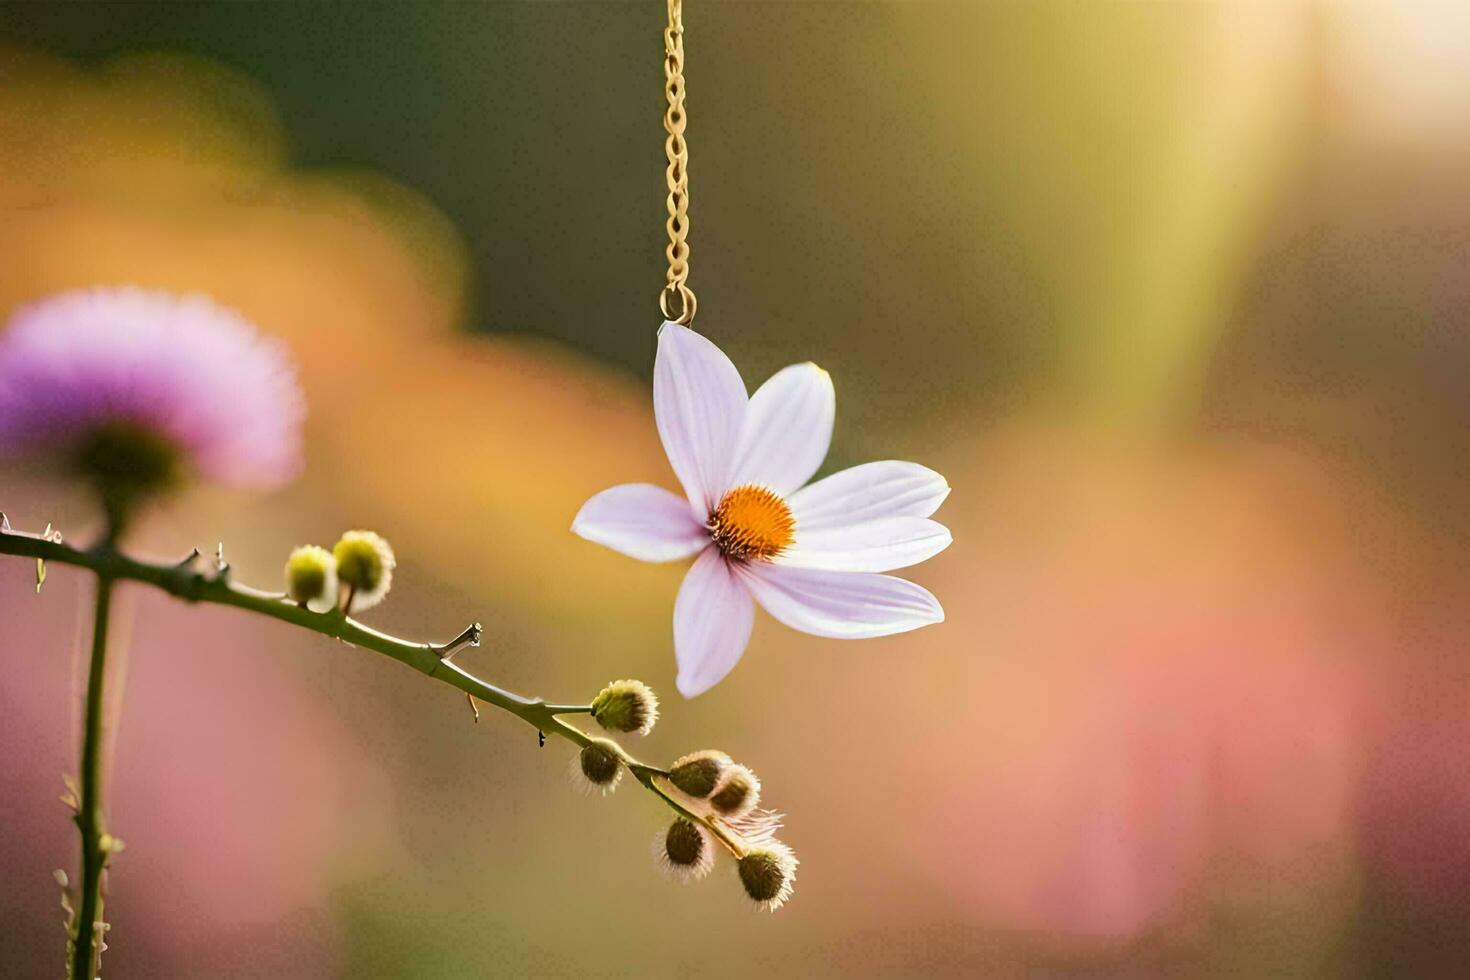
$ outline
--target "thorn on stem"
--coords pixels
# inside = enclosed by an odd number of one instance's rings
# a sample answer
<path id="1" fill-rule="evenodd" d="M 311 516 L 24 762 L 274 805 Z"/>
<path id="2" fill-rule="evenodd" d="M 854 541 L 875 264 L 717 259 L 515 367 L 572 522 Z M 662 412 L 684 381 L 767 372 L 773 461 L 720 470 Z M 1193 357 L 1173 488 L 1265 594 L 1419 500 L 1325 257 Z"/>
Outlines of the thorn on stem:
<path id="1" fill-rule="evenodd" d="M 457 652 L 465 646 L 476 647 L 480 645 L 483 628 L 480 623 L 476 622 L 466 628 L 459 636 L 436 649 L 441 661 L 449 662 Z"/>
<path id="2" fill-rule="evenodd" d="M 201 553 L 197 547 L 193 547 L 187 555 L 177 562 L 177 567 L 183 569 L 189 568 L 195 561 L 201 557 Z"/>

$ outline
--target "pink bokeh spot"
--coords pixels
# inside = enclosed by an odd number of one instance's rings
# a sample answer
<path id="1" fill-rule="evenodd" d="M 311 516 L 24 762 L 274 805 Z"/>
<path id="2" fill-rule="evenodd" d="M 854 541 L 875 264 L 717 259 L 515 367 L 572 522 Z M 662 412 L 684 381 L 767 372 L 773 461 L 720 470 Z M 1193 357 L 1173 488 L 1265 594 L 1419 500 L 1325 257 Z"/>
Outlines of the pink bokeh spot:
<path id="1" fill-rule="evenodd" d="M 109 955 L 119 973 L 149 971 L 153 959 L 183 956 L 192 969 L 231 976 L 239 937 L 264 934 L 273 938 L 258 956 L 289 948 L 307 958 L 278 966 L 319 975 L 333 972 L 340 938 L 332 934 L 334 876 L 366 853 L 381 853 L 393 843 L 391 788 L 386 774 L 327 708 L 305 692 L 288 659 L 316 640 L 228 610 L 200 610 L 124 584 L 116 597 L 110 686 L 121 711 L 108 713 L 108 828 L 125 841 L 109 886 L 108 920 L 131 937 Z M 30 925 L 49 942 L 55 921 L 50 870 L 73 865 L 76 834 L 61 803 L 62 773 L 75 772 L 78 670 L 74 645 L 87 636 L 72 612 L 87 608 L 88 579 L 68 569 L 54 569 L 40 598 L 21 564 L 0 568 L 0 604 L 30 603 L 49 611 L 13 621 L 6 641 L 14 653 L 0 697 L 0 797 L 15 804 L 8 829 L 29 845 L 6 853 L 0 875 L 34 898 L 23 907 L 46 915 Z"/>
<path id="2" fill-rule="evenodd" d="M 1062 948 L 1119 949 L 1157 934 L 1180 938 L 1206 930 L 1212 908 L 1254 894 L 1332 923 L 1355 882 L 1358 807 L 1365 779 L 1369 719 L 1378 708 L 1379 654 L 1391 640 L 1370 580 L 1337 570 L 1330 504 L 1310 472 L 1282 458 L 1246 456 L 1201 461 L 1190 474 L 1099 470 L 1080 478 L 1098 488 L 1094 502 L 1054 522 L 1065 530 L 1046 541 L 990 531 L 991 559 L 1004 574 L 973 577 L 958 606 L 984 622 L 975 689 L 938 738 L 948 748 L 921 771 L 916 836 L 945 843 L 927 854 L 928 868 L 979 922 Z M 1017 514 L 1055 514 L 1054 500 L 1022 478 L 1009 491 Z"/>
<path id="3" fill-rule="evenodd" d="M 1111 631 L 1093 623 L 1075 627 L 1108 649 L 1067 669 L 1016 680 L 1003 697 L 1038 712 L 1034 720 L 967 722 L 955 738 L 990 745 L 973 771 L 937 802 L 934 835 L 947 841 L 972 871 L 963 879 L 969 900 L 984 919 L 1000 925 L 1092 942 L 1129 942 L 1151 929 L 1193 919 L 1212 888 L 1216 898 L 1233 883 L 1269 879 L 1290 890 L 1341 870 L 1359 767 L 1359 686 L 1326 656 L 1299 657 L 1266 648 L 1240 630 L 1235 637 L 1179 639 L 1177 655 L 1165 655 L 1156 644 L 1130 651 L 1111 638 L 1128 636 L 1116 623 Z"/>

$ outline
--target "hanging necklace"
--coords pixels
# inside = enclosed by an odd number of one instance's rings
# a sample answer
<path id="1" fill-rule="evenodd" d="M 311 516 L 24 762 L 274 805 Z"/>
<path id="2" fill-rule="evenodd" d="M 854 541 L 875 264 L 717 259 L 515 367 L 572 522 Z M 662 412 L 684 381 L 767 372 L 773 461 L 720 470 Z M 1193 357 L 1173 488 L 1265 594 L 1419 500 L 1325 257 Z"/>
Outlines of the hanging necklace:
<path id="1" fill-rule="evenodd" d="M 941 475 L 917 463 L 889 460 L 859 465 L 809 483 L 828 454 L 835 416 L 835 392 L 829 374 L 810 362 L 781 369 L 749 397 L 737 368 L 715 344 L 690 328 L 698 305 L 689 285 L 689 203 L 682 0 L 669 0 L 665 33 L 668 273 L 658 301 L 665 320 L 659 330 L 653 389 L 656 427 L 684 497 L 648 483 L 617 485 L 587 500 L 572 523 L 576 534 L 640 560 L 660 563 L 695 558 L 675 600 L 673 626 L 678 688 L 688 698 L 708 691 L 731 671 L 748 646 L 757 602 L 780 623 L 825 638 L 857 639 L 904 632 L 944 620 L 943 609 L 932 593 L 912 582 L 881 573 L 914 565 L 944 550 L 952 540 L 947 528 L 930 519 L 951 489 Z"/>

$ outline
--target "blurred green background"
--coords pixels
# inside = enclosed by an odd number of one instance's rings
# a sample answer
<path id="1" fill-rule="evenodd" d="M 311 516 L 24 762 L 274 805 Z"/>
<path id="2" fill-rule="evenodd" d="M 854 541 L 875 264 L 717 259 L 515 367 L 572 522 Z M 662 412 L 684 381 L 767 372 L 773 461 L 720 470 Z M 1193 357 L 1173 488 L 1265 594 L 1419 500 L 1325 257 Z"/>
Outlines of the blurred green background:
<path id="1" fill-rule="evenodd" d="M 579 503 L 613 482 L 672 482 L 653 429 L 648 388 L 663 271 L 662 3 L 6 3 L 0 18 L 0 309 L 70 286 L 123 282 L 213 294 L 292 346 L 311 406 L 306 478 L 268 500 L 199 492 L 154 517 L 137 546 L 161 555 L 222 539 L 242 580 L 269 586 L 290 547 L 365 525 L 391 538 L 403 563 L 393 596 L 371 621 L 406 635 L 445 638 L 479 618 L 492 636 L 465 664 L 516 690 L 574 701 L 615 677 L 638 676 L 667 694 L 665 718 L 640 753 L 656 759 L 719 746 L 757 769 L 803 863 L 795 900 L 776 916 L 753 915 L 728 870 L 684 891 L 654 874 L 648 844 L 665 817 L 645 793 L 584 800 L 567 785 L 567 749 L 493 714 L 474 725 L 462 699 L 382 658 L 241 616 L 129 593 L 112 771 L 112 825 L 129 844 L 113 872 L 105 976 L 1453 976 L 1470 954 L 1470 660 L 1467 656 L 1470 414 L 1470 9 L 1459 3 L 686 3 L 693 274 L 701 329 L 732 355 L 751 387 L 787 362 L 817 360 L 838 385 L 838 428 L 825 472 L 872 458 L 914 458 L 947 474 L 953 548 L 912 573 L 946 604 L 944 626 L 853 645 L 796 635 L 763 618 L 741 667 L 697 702 L 676 697 L 669 620 L 680 569 L 635 564 L 568 534 Z M 57 976 L 63 939 L 52 869 L 74 861 L 59 775 L 74 768 L 75 652 L 85 627 L 83 580 L 56 569 L 40 598 L 20 561 L 1 566 L 0 955 L 9 976 Z M 12 521 L 85 540 L 96 516 L 69 490 L 5 471 L 0 500 Z"/>

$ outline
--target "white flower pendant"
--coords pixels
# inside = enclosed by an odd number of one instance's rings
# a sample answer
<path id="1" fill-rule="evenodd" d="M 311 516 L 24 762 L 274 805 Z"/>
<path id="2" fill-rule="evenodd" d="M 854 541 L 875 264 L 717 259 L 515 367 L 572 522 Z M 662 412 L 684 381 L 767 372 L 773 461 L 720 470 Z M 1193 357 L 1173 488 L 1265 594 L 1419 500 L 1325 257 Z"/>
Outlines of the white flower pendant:
<path id="1" fill-rule="evenodd" d="M 755 601 L 786 626 L 814 635 L 848 639 L 888 635 L 943 621 L 943 609 L 932 594 L 912 582 L 879 573 L 917 564 L 947 548 L 952 535 L 930 518 L 951 489 L 942 476 L 914 462 L 882 461 L 856 466 L 807 485 L 828 453 L 836 411 L 831 377 L 812 362 L 779 370 L 749 398 L 737 368 L 713 342 L 677 323 L 665 322 L 659 332 L 654 382 L 654 414 L 665 451 L 688 500 L 650 484 L 623 484 L 599 493 L 583 504 L 571 528 L 578 535 L 643 561 L 666 562 L 697 556 L 679 591 L 673 614 L 679 691 L 689 698 L 707 691 L 727 675 L 743 654 L 752 628 Z"/>

